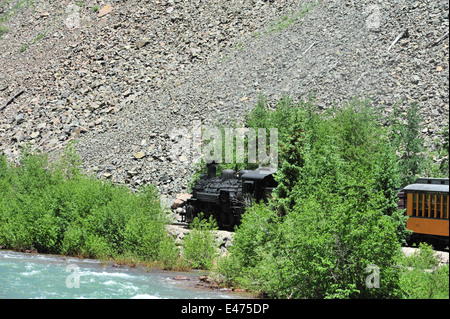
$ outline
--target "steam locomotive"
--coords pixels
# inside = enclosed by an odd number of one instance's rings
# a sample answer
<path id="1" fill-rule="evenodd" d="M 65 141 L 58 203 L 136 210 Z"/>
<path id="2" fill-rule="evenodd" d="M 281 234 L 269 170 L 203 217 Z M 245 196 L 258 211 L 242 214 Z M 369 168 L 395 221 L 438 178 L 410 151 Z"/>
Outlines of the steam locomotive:
<path id="1" fill-rule="evenodd" d="M 254 170 L 236 170 L 228 169 L 222 170 L 220 177 L 217 177 L 217 163 L 213 161 L 207 163 L 207 174 L 200 176 L 200 179 L 193 188 L 192 193 L 192 197 L 186 202 L 185 211 L 181 217 L 184 222 L 191 223 L 195 217 L 202 213 L 208 219 L 211 215 L 215 219 L 220 229 L 232 229 L 240 223 L 241 217 L 245 211 L 245 207 L 249 205 L 254 201 L 265 200 L 272 192 L 277 185 L 273 175 L 276 170 L 267 168 L 261 168 Z"/>

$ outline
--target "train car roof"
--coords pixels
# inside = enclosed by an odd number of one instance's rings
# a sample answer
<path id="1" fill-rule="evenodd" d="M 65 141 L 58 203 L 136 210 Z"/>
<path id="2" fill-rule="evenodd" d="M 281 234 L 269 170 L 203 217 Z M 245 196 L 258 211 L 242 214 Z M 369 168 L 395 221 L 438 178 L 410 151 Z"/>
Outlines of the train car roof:
<path id="1" fill-rule="evenodd" d="M 449 185 L 449 178 L 436 178 L 424 177 L 420 177 L 419 179 L 418 177 L 414 183 L 415 184 L 434 184 Z"/>
<path id="2" fill-rule="evenodd" d="M 441 192 L 448 193 L 449 191 L 449 186 L 447 182 L 447 184 L 423 183 L 418 182 L 420 183 L 415 183 L 407 186 L 402 190 L 407 191 L 415 191 L 436 192 Z"/>
<path id="3" fill-rule="evenodd" d="M 243 179 L 258 180 L 262 180 L 268 176 L 271 175 L 276 172 L 276 169 L 268 168 L 260 168 L 258 169 L 253 171 L 249 171 L 242 175 L 241 178 Z"/>

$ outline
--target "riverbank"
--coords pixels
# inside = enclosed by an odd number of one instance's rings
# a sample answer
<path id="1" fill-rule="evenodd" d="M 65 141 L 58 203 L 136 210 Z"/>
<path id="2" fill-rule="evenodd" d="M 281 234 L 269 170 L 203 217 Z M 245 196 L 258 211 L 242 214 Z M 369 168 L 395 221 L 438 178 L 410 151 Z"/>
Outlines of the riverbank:
<path id="1" fill-rule="evenodd" d="M 209 241 L 201 242 L 205 250 L 210 250 L 211 254 L 205 258 L 201 255 L 199 260 L 195 254 L 203 251 L 196 241 L 203 236 L 189 236 L 190 241 L 183 237 L 183 248 L 179 244 L 181 238 L 172 238 L 166 227 L 169 218 L 161 206 L 159 197 L 155 189 L 151 186 L 140 188 L 138 192 L 134 192 L 124 186 L 116 185 L 110 182 L 88 177 L 80 171 L 76 155 L 68 151 L 56 160 L 50 161 L 47 154 L 26 154 L 21 160 L 21 165 L 14 165 L 0 155 L 0 247 L 32 254 L 41 253 L 75 257 L 101 260 L 108 262 L 112 261 L 116 268 L 123 266 L 134 268 L 142 266 L 151 269 L 184 271 L 196 268 L 209 269 L 204 263 L 211 264 L 215 257 L 219 255 Z M 204 276 L 201 280 L 188 280 L 193 284 L 210 289 L 219 289 L 217 285 Z M 190 244 L 190 248 L 186 249 L 186 244 Z M 174 276 L 179 280 L 183 278 Z"/>
<path id="2" fill-rule="evenodd" d="M 9 279 L 20 283 L 23 277 L 34 285 L 37 275 L 47 272 L 49 267 L 58 267 L 59 288 L 64 284 L 66 279 L 77 269 L 81 272 L 81 276 L 94 276 L 91 278 L 85 277 L 82 282 L 89 284 L 95 282 L 95 278 L 104 277 L 97 284 L 105 287 L 112 295 L 106 298 L 128 298 L 124 296 L 118 296 L 120 289 L 138 290 L 133 284 L 127 283 L 128 279 L 134 281 L 140 276 L 151 278 L 157 283 L 163 283 L 167 286 L 162 285 L 163 293 L 157 291 L 153 294 L 143 293 L 137 293 L 130 298 L 137 299 L 148 299 L 171 298 L 164 294 L 175 289 L 185 291 L 185 295 L 176 295 L 176 299 L 193 298 L 227 298 L 234 298 L 257 299 L 261 298 L 256 293 L 246 292 L 240 289 L 222 287 L 213 281 L 209 276 L 209 272 L 201 270 L 178 271 L 172 270 L 162 270 L 156 266 L 137 262 L 124 263 L 112 260 L 102 260 L 50 254 L 42 254 L 35 251 L 19 252 L 0 247 L 0 269 L 3 285 L 7 285 Z M 28 298 L 26 295 L 21 295 L 21 290 L 14 292 L 16 283 L 11 285 L 8 289 L 4 288 L 0 289 L 2 299 L 16 298 Z M 70 296 L 66 291 L 59 294 L 49 291 L 49 295 L 40 295 L 39 298 L 104 298 L 101 294 L 89 296 Z M 436 269 L 449 264 L 449 251 L 434 251 L 438 264 Z M 5 263 L 7 261 L 20 261 L 24 264 L 20 267 L 15 267 L 17 271 L 15 275 L 5 270 Z M 420 249 L 412 247 L 401 247 L 406 258 L 420 254 Z M 188 232 L 182 225 L 167 225 L 173 232 L 176 227 Z M 26 290 L 31 289 L 30 293 L 35 289 L 40 292 L 44 289 L 33 286 Z M 88 271 L 85 267 L 93 267 L 96 272 Z M 121 282 L 115 282 L 113 278 L 120 278 Z M 47 283 L 46 289 L 51 289 L 52 285 Z M 35 264 L 41 265 L 38 267 L 32 266 Z M 425 271 L 432 272 L 433 268 Z M 117 293 L 112 286 L 116 286 Z M 30 298 L 38 298 L 35 296 Z"/>
<path id="3" fill-rule="evenodd" d="M 134 267 L 119 265 L 111 261 L 104 261 L 93 259 L 84 259 L 59 255 L 32 253 L 23 253 L 1 249 L 0 254 L 0 270 L 2 277 L 0 284 L 0 299 L 17 299 L 42 298 L 46 299 L 83 298 L 101 299 L 106 298 L 121 298 L 144 299 L 174 298 L 178 299 L 211 298 L 219 299 L 226 298 L 255 298 L 255 295 L 210 287 L 200 280 L 204 272 L 198 271 L 181 272 L 152 269 L 138 265 Z"/>

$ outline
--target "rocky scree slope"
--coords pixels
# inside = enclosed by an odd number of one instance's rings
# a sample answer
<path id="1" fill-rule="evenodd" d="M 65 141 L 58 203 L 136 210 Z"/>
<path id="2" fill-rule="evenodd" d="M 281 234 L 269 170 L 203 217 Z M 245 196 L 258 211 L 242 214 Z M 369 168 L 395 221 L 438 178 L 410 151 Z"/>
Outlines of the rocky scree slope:
<path id="1" fill-rule="evenodd" d="M 14 1 L 2 0 L 0 6 L 1 25 L 4 31 L 0 35 L 0 109 L 0 150 L 10 158 L 17 158 L 21 145 L 29 144 L 42 151 L 55 152 L 66 146 L 73 139 L 77 140 L 76 148 L 82 159 L 86 172 L 134 187 L 147 183 L 154 183 L 164 195 L 171 196 L 185 190 L 194 169 L 189 154 L 175 149 L 192 131 L 194 122 L 205 126 L 238 122 L 255 104 L 259 94 L 264 94 L 272 105 L 285 94 L 297 99 L 314 95 L 317 105 L 324 109 L 333 105 L 339 105 L 357 96 L 371 98 L 373 107 L 379 108 L 388 116 L 397 102 L 404 113 L 412 102 L 418 102 L 424 120 L 422 133 L 432 151 L 448 123 L 448 4 L 441 1 L 237 1 L 185 1 L 177 0 L 89 2 L 57 1 Z M 14 12 L 14 5 L 19 2 L 23 4 Z"/>

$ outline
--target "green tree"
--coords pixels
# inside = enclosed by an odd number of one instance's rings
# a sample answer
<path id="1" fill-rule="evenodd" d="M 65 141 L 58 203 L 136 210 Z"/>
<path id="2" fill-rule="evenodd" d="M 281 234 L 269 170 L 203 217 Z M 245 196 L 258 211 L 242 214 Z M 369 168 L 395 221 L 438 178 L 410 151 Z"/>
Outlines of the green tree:
<path id="1" fill-rule="evenodd" d="M 424 160 L 425 159 L 423 154 L 424 148 L 424 140 L 420 137 L 421 125 L 420 126 L 421 118 L 419 111 L 419 107 L 418 103 L 412 103 L 406 114 L 406 124 L 397 124 L 395 134 L 399 135 L 395 139 L 397 140 L 398 150 L 401 154 L 399 163 L 402 176 L 402 185 L 404 186 L 413 183 L 420 174 L 422 172 Z"/>
<path id="2" fill-rule="evenodd" d="M 355 100 L 339 108 L 333 108 L 325 112 L 319 112 L 306 103 L 296 103 L 286 98 L 273 110 L 259 106 L 257 124 L 279 125 L 280 155 L 281 160 L 276 177 L 279 182 L 274 198 L 267 204 L 254 205 L 244 214 L 242 223 L 236 232 L 231 254 L 221 267 L 228 277 L 225 281 L 248 287 L 272 297 L 285 298 L 355 298 L 398 297 L 399 271 L 392 266 L 400 251 L 399 240 L 403 235 L 401 214 L 395 206 L 396 195 L 395 188 L 399 186 L 399 172 L 394 148 L 389 147 L 387 132 L 379 123 L 376 112 L 368 106 L 368 101 Z M 382 289 L 372 289 L 366 285 L 366 268 L 374 265 L 379 268 Z"/>

